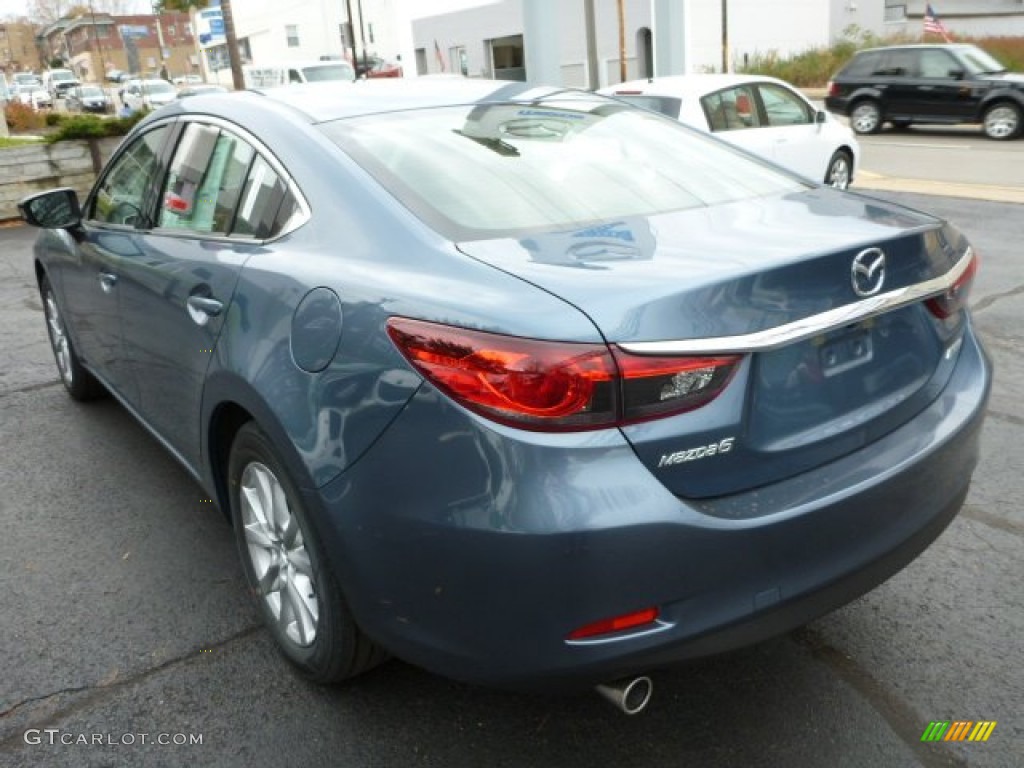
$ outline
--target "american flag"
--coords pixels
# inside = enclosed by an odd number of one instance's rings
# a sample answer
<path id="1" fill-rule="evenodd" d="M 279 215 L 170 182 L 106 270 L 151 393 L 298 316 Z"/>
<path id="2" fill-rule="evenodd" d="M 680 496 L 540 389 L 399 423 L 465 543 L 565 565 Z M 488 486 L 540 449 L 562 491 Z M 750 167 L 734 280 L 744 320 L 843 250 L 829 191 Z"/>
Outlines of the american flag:
<path id="1" fill-rule="evenodd" d="M 923 21 L 925 34 L 930 32 L 936 34 L 941 35 L 945 42 L 951 42 L 948 32 L 938 17 L 931 5 L 927 4 Z"/>

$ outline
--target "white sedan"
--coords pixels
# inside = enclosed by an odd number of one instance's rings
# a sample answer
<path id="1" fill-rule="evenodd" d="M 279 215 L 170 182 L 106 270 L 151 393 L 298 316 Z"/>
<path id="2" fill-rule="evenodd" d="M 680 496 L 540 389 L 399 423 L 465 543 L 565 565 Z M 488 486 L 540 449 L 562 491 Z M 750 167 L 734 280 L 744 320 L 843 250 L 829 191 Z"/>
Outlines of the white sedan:
<path id="1" fill-rule="evenodd" d="M 710 132 L 735 145 L 766 158 L 799 174 L 840 189 L 847 188 L 853 178 L 859 155 L 859 146 L 851 130 L 828 113 L 817 108 L 800 93 L 784 81 L 756 75 L 709 75 L 674 76 L 626 82 L 603 89 L 599 92 L 654 110 L 704 131 Z"/>

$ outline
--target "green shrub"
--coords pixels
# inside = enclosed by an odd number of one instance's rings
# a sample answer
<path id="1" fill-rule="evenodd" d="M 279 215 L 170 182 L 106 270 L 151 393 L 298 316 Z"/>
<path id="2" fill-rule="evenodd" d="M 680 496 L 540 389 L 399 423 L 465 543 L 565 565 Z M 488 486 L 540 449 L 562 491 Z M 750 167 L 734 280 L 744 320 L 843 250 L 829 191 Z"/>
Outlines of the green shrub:
<path id="1" fill-rule="evenodd" d="M 63 113 L 51 111 L 46 114 L 45 121 L 46 126 L 51 127 L 59 125 L 67 116 Z"/>
<path id="2" fill-rule="evenodd" d="M 129 117 L 108 119 L 95 115 L 83 115 L 65 116 L 59 121 L 57 130 L 46 139 L 50 142 L 77 139 L 90 139 L 121 136 L 127 134 L 136 123 L 144 116 L 142 112 L 138 112 Z"/>

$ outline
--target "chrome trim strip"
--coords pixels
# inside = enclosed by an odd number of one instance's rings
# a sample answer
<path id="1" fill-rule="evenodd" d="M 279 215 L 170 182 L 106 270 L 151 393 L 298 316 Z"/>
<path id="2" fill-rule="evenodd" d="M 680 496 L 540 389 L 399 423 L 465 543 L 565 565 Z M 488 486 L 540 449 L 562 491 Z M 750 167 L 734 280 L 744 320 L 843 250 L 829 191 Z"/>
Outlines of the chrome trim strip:
<path id="1" fill-rule="evenodd" d="M 734 336 L 661 341 L 617 343 L 619 347 L 628 352 L 640 355 L 716 354 L 736 354 L 767 351 L 815 336 L 833 329 L 861 321 L 942 293 L 950 289 L 968 268 L 974 256 L 972 247 L 968 247 L 957 263 L 943 275 L 911 286 L 904 287 L 773 328 L 749 334 Z"/>

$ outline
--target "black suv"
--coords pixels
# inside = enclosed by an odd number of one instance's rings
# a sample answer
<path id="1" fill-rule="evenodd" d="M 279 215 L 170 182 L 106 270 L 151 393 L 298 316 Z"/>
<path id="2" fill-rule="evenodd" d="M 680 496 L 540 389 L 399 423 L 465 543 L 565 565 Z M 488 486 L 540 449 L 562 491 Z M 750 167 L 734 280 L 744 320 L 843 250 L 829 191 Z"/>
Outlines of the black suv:
<path id="1" fill-rule="evenodd" d="M 974 45 L 962 44 L 910 45 L 870 49 L 859 52 L 829 83 L 825 104 L 830 112 L 849 116 L 852 129 L 859 134 L 876 133 L 887 120 L 899 129 L 915 123 L 947 124 L 981 123 L 986 137 L 999 140 L 1013 139 L 1021 133 L 1024 110 L 1024 76 L 1010 73 L 990 55 Z"/>

